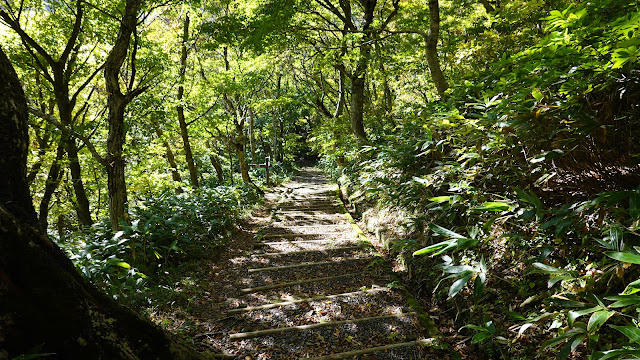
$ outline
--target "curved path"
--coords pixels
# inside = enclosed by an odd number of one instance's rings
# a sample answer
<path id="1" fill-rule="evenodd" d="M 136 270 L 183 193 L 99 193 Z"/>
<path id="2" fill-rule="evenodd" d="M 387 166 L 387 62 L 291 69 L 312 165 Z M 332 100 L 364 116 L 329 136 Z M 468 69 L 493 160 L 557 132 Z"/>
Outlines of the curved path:
<path id="1" fill-rule="evenodd" d="M 245 275 L 240 284 L 236 284 L 237 295 L 229 300 L 227 315 L 237 320 L 240 325 L 227 336 L 244 359 L 414 359 L 441 358 L 433 353 L 433 333 L 429 335 L 424 326 L 425 316 L 419 317 L 404 299 L 400 290 L 388 286 L 395 280 L 385 262 L 366 241 L 357 235 L 337 197 L 337 187 L 328 183 L 319 171 L 307 168 L 293 180 L 269 195 L 278 205 L 272 210 L 271 223 L 258 234 L 259 241 L 247 258 Z"/>

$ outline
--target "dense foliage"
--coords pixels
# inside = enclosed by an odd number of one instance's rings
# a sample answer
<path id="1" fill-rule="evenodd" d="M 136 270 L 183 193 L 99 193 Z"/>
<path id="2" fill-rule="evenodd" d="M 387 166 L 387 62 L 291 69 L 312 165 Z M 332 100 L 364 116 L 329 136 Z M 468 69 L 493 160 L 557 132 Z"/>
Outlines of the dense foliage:
<path id="1" fill-rule="evenodd" d="M 506 1 L 396 0 L 260 0 L 190 1 L 142 6 L 117 83 L 128 96 L 120 134 L 108 110 L 106 59 L 115 47 L 125 2 L 6 1 L 0 3 L 0 38 L 20 76 L 31 103 L 31 149 L 28 179 L 40 215 L 39 224 L 67 250 L 83 273 L 116 297 L 128 298 L 206 248 L 216 253 L 245 208 L 256 202 L 266 185 L 264 168 L 249 166 L 272 161 L 272 179 L 278 181 L 293 169 L 296 159 L 318 157 L 322 166 L 339 181 L 353 209 L 382 241 L 389 256 L 398 262 L 424 304 L 435 310 L 440 328 L 455 352 L 478 354 L 477 358 L 588 357 L 599 359 L 640 357 L 640 282 L 640 105 L 640 7 L 632 0 L 510 0 Z M 117 186 L 109 179 L 117 161 L 123 168 L 126 184 Z M 117 136 L 122 136 L 123 155 L 117 160 L 108 148 Z M 127 199 L 125 214 L 114 211 L 116 198 Z M 110 223 L 107 214 L 120 220 Z"/>

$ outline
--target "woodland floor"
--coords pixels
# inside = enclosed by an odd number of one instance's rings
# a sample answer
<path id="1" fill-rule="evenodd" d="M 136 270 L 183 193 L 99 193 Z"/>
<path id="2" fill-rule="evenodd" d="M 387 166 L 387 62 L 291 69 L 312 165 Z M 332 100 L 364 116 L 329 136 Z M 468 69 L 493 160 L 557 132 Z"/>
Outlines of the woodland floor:
<path id="1" fill-rule="evenodd" d="M 234 359 L 446 359 L 453 357 L 438 345 L 432 323 L 422 310 L 406 301 L 404 290 L 386 262 L 370 243 L 363 241 L 349 221 L 337 196 L 337 187 L 328 183 L 319 171 L 306 168 L 292 181 L 267 194 L 265 204 L 240 226 L 228 248 L 218 257 L 195 261 L 180 272 L 184 276 L 166 288 L 173 294 L 167 303 L 154 308 L 151 314 L 155 321 L 175 332 L 180 333 L 201 351 L 215 353 L 216 357 Z"/>

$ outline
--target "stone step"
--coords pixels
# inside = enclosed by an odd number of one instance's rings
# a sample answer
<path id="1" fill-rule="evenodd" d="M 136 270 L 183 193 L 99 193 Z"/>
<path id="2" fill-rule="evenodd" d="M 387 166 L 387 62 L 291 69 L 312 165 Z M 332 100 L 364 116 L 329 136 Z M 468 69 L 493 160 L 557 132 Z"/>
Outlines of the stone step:
<path id="1" fill-rule="evenodd" d="M 365 290 L 345 293 L 329 295 L 313 296 L 315 297 L 305 298 L 289 301 L 273 303 L 234 309 L 227 311 L 228 314 L 231 314 L 247 312 L 262 310 L 287 306 L 288 305 L 292 305 L 315 301 L 331 299 L 336 299 L 336 298 L 352 296 L 362 294 L 369 294 L 384 291 L 389 291 L 389 288 L 383 287 L 378 288 Z"/>
<path id="2" fill-rule="evenodd" d="M 348 324 L 353 324 L 370 321 L 382 320 L 413 315 L 416 313 L 403 313 L 401 314 L 385 315 L 381 316 L 361 318 L 355 319 L 320 323 L 288 327 L 276 328 L 254 331 L 249 332 L 235 333 L 230 335 L 230 340 L 239 340 L 270 335 L 296 331 L 308 330 L 326 327 Z"/>
<path id="3" fill-rule="evenodd" d="M 422 339 L 413 341 L 385 345 L 384 346 L 372 347 L 364 349 L 355 350 L 339 353 L 321 356 L 317 357 L 307 358 L 307 360 L 337 360 L 351 358 L 355 356 L 377 353 L 378 352 L 386 351 L 402 347 L 417 346 L 430 346 L 435 344 L 436 340 L 433 338 L 426 339 Z"/>
<path id="4" fill-rule="evenodd" d="M 359 275 L 359 273 L 351 273 L 347 274 L 343 274 L 335 276 L 316 278 L 304 279 L 283 283 L 273 284 L 260 286 L 256 287 L 246 288 L 240 289 L 240 292 L 245 294 L 263 291 L 281 288 L 310 283 L 316 282 L 320 282 L 324 281 L 333 280 L 340 278 L 350 277 Z"/>

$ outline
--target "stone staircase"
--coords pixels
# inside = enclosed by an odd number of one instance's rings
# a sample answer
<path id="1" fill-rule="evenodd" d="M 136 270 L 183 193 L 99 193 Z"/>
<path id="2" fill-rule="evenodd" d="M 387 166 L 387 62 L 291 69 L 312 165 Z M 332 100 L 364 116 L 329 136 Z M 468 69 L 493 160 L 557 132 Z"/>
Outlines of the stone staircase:
<path id="1" fill-rule="evenodd" d="M 408 304 L 401 289 L 391 286 L 395 279 L 386 262 L 355 230 L 337 196 L 337 187 L 328 183 L 319 171 L 308 168 L 272 196 L 278 205 L 273 209 L 271 224 L 260 233 L 259 240 L 250 256 L 241 284 L 237 284 L 238 293 L 227 314 L 241 320 L 241 330 L 229 334 L 229 340 L 246 351 L 241 359 L 440 359 L 435 350 L 435 332 L 428 316 Z"/>

